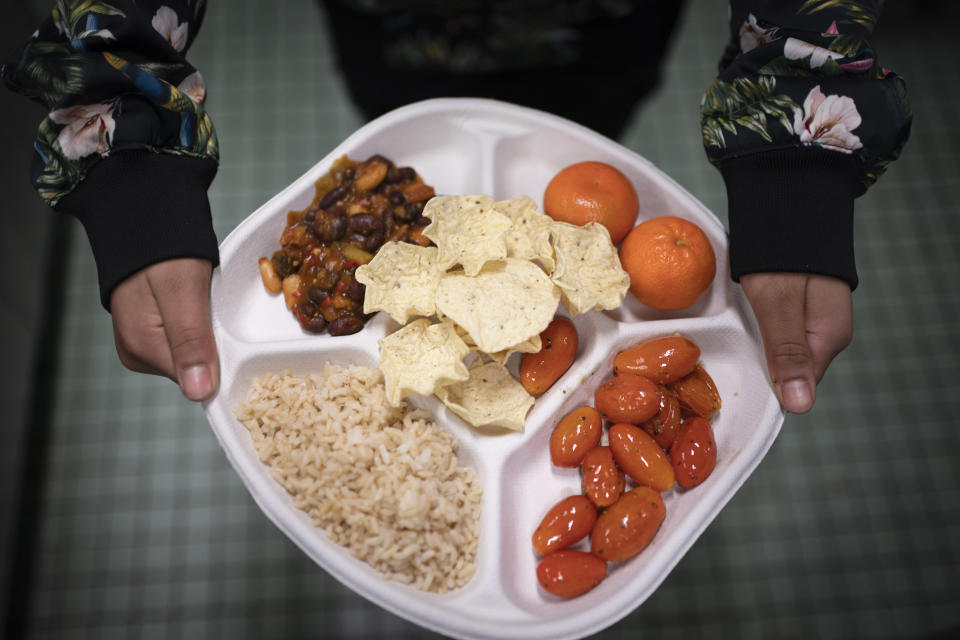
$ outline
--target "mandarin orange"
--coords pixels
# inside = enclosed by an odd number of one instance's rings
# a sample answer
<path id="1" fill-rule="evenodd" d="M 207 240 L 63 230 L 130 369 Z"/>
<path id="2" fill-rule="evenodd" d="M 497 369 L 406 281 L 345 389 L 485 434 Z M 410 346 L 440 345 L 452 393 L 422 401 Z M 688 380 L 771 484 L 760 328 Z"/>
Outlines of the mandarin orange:
<path id="1" fill-rule="evenodd" d="M 630 180 L 618 169 L 606 163 L 597 161 L 584 161 L 567 166 L 556 174 L 547 185 L 544 195 L 544 212 L 553 219 L 581 226 L 591 222 L 601 223 L 607 228 L 614 244 L 620 243 L 634 225 L 639 208 L 638 196 Z"/>
<path id="2" fill-rule="evenodd" d="M 708 238 L 701 228 L 689 220 L 672 216 L 662 216 L 640 223 L 627 235 L 620 249 L 620 261 L 631 278 L 630 292 L 642 303 L 653 308 L 663 310 L 674 310 L 686 308 L 697 302 L 710 286 L 716 273 L 716 260 L 714 251 Z"/>

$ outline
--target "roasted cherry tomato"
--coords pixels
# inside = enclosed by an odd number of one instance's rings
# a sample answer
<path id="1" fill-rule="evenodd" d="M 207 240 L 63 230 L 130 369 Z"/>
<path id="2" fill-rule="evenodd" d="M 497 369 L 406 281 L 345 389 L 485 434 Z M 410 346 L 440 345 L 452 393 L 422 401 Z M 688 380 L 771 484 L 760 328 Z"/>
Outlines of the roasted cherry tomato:
<path id="1" fill-rule="evenodd" d="M 602 418 L 597 410 L 589 406 L 583 406 L 576 409 L 564 417 L 556 426 L 551 436 L 550 445 L 551 460 L 555 466 L 573 468 L 579 466 L 586 454 L 600 443 L 602 435 Z"/>
<path id="2" fill-rule="evenodd" d="M 692 414 L 709 419 L 721 406 L 721 398 L 714 382 L 702 365 L 698 365 L 691 373 L 670 385 L 670 389 L 676 394 L 682 408 Z"/>
<path id="3" fill-rule="evenodd" d="M 693 341 L 681 336 L 667 336 L 648 340 L 627 349 L 617 354 L 614 359 L 614 375 L 631 374 L 644 376 L 659 384 L 666 384 L 676 381 L 693 371 L 700 358 L 700 349 Z"/>
<path id="4" fill-rule="evenodd" d="M 524 354 L 520 366 L 520 380 L 525 389 L 532 395 L 541 394 L 554 384 L 572 364 L 578 347 L 578 336 L 576 328 L 571 320 L 562 316 L 557 316 L 540 335 L 542 346 L 539 352 Z"/>
<path id="5" fill-rule="evenodd" d="M 693 487 L 703 482 L 710 474 L 716 466 L 717 455 L 716 444 L 710 422 L 702 417 L 694 416 L 685 421 L 670 451 L 670 458 L 676 477 L 677 483 L 683 487 Z"/>
<path id="6" fill-rule="evenodd" d="M 581 466 L 583 490 L 584 494 L 598 507 L 606 507 L 611 505 L 619 499 L 625 487 L 625 476 L 622 470 L 618 467 L 608 446 L 599 446 L 590 450 L 584 458 Z"/>
<path id="7" fill-rule="evenodd" d="M 593 503 L 584 495 L 573 495 L 559 501 L 548 511 L 535 531 L 532 538 L 533 548 L 538 554 L 542 555 L 565 548 L 577 542 L 589 534 L 597 518 L 597 510 Z"/>
<path id="8" fill-rule="evenodd" d="M 611 452 L 618 466 L 633 480 L 638 484 L 650 487 L 658 491 L 666 491 L 675 485 L 674 469 L 668 456 L 652 437 L 640 428 L 630 424 L 618 423 L 609 428 L 609 444 Z"/>
<path id="9" fill-rule="evenodd" d="M 602 383 L 595 392 L 595 406 L 603 417 L 610 422 L 624 422 L 638 425 L 653 417 L 658 412 L 660 400 L 658 386 L 649 379 L 639 376 L 627 375 L 625 376 L 616 376 Z"/>
<path id="10" fill-rule="evenodd" d="M 661 387 L 659 411 L 654 417 L 640 425 L 663 449 L 668 450 L 674 441 L 681 425 L 682 415 L 679 402 L 675 394 L 665 387 Z"/>
<path id="11" fill-rule="evenodd" d="M 606 574 L 606 562 L 594 554 L 576 550 L 562 550 L 551 553 L 543 558 L 537 568 L 537 578 L 540 585 L 548 592 L 554 595 L 567 598 L 575 597 L 587 592 L 603 580 Z"/>
<path id="12" fill-rule="evenodd" d="M 634 556 L 646 547 L 657 532 L 665 517 L 665 505 L 659 493 L 648 487 L 637 487 L 621 495 L 619 500 L 601 513 L 591 534 L 591 551 L 605 561 L 622 561 Z"/>

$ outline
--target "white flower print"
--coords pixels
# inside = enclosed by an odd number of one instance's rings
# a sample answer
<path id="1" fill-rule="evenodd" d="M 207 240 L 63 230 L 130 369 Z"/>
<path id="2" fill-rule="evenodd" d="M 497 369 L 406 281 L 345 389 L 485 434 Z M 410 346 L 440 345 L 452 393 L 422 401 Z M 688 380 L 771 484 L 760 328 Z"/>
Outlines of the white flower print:
<path id="1" fill-rule="evenodd" d="M 745 53 L 754 49 L 759 46 L 773 41 L 775 37 L 776 27 L 764 28 L 759 25 L 755 16 L 751 13 L 748 18 L 742 25 L 739 31 L 740 43 L 741 52 Z"/>
<path id="2" fill-rule="evenodd" d="M 71 160 L 76 160 L 95 153 L 104 157 L 108 155 L 115 128 L 115 121 L 112 114 L 114 105 L 110 103 L 80 105 L 52 111 L 49 117 L 54 123 L 66 125 L 58 134 L 58 141 L 65 157 Z"/>
<path id="3" fill-rule="evenodd" d="M 810 69 L 817 69 L 823 66 L 827 59 L 836 59 L 844 57 L 843 54 L 791 37 L 788 37 L 784 47 L 784 53 L 785 57 L 791 60 L 796 60 L 803 59 L 810 56 Z"/>
<path id="4" fill-rule="evenodd" d="M 172 9 L 166 6 L 161 6 L 152 19 L 152 25 L 156 31 L 160 33 L 177 51 L 182 51 L 186 45 L 188 26 L 187 22 L 179 23 L 176 12 Z"/>
<path id="5" fill-rule="evenodd" d="M 178 90 L 182 92 L 198 104 L 203 104 L 205 97 L 205 84 L 202 76 L 199 71 L 195 71 L 184 79 L 178 86 Z"/>
<path id="6" fill-rule="evenodd" d="M 858 136 L 851 132 L 861 125 L 861 117 L 857 110 L 855 103 L 850 97 L 837 95 L 824 96 L 819 85 L 813 88 L 805 99 L 802 112 L 799 108 L 794 108 L 794 130 L 804 145 L 817 145 L 833 150 L 849 153 L 863 146 Z"/>

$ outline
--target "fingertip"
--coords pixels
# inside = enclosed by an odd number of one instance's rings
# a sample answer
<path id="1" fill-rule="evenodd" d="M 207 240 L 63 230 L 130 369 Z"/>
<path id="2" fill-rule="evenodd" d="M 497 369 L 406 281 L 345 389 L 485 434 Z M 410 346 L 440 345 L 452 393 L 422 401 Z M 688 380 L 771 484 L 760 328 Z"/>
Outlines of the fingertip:
<path id="1" fill-rule="evenodd" d="M 814 391 L 809 382 L 802 379 L 789 380 L 779 385 L 779 393 L 781 404 L 785 410 L 791 413 L 798 414 L 806 413 L 813 407 L 814 401 Z"/>
<path id="2" fill-rule="evenodd" d="M 202 401 L 207 399 L 214 394 L 216 386 L 214 376 L 209 366 L 204 364 L 190 366 L 183 369 L 178 376 L 178 383 L 184 395 L 189 399 L 195 401 Z"/>

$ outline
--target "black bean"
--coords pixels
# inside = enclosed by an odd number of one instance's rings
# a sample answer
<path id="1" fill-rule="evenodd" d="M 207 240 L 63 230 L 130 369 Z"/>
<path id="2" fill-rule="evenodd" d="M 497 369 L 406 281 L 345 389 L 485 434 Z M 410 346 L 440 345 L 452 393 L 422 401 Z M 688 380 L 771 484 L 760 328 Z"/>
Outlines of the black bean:
<path id="1" fill-rule="evenodd" d="M 315 286 L 309 288 L 307 294 L 309 301 L 317 305 L 321 304 L 328 297 L 328 293 L 323 289 L 319 287 Z"/>
<path id="2" fill-rule="evenodd" d="M 378 215 L 370 213 L 357 213 L 349 216 L 348 228 L 352 231 L 362 235 L 369 236 L 378 232 L 382 234 L 384 226 L 383 221 Z"/>
<path id="3" fill-rule="evenodd" d="M 431 219 L 426 216 L 421 215 L 414 221 L 414 225 L 420 227 L 425 227 L 431 223 Z"/>
<path id="4" fill-rule="evenodd" d="M 406 198 L 403 192 L 398 190 L 395 190 L 390 193 L 388 197 L 390 203 L 397 206 L 402 205 L 406 203 Z"/>
<path id="5" fill-rule="evenodd" d="M 363 302 L 365 291 L 365 285 L 353 279 L 348 286 L 346 293 L 347 297 L 358 303 Z"/>
<path id="6" fill-rule="evenodd" d="M 300 314 L 306 317 L 310 317 L 317 314 L 318 310 L 317 306 L 310 300 L 306 300 L 299 305 Z"/>
<path id="7" fill-rule="evenodd" d="M 347 194 L 348 190 L 345 185 L 340 185 L 324 195 L 318 204 L 319 208 L 326 209 L 341 199 Z"/>
<path id="8" fill-rule="evenodd" d="M 409 167 L 401 167 L 397 169 L 397 174 L 399 178 L 399 181 L 411 181 L 415 180 L 416 176 L 416 172 L 413 168 Z"/>
<path id="9" fill-rule="evenodd" d="M 340 315 L 330 323 L 327 328 L 330 335 L 337 336 L 355 333 L 363 327 L 363 319 L 359 316 L 348 312 Z"/>
<path id="10" fill-rule="evenodd" d="M 363 244 L 363 249 L 369 253 L 375 253 L 384 242 L 384 232 L 380 230 L 367 236 Z"/>
<path id="11" fill-rule="evenodd" d="M 395 166 L 390 166 L 384 178 L 384 184 L 391 184 L 401 181 L 397 170 Z"/>
<path id="12" fill-rule="evenodd" d="M 312 222 L 315 218 L 317 213 L 317 208 L 312 208 L 307 211 L 303 216 L 303 220 L 308 223 Z"/>
<path id="13" fill-rule="evenodd" d="M 312 333 L 321 333 L 325 329 L 327 324 L 326 321 L 322 315 L 318 315 L 316 316 L 312 316 L 307 319 L 303 325 L 304 329 Z"/>
<path id="14" fill-rule="evenodd" d="M 281 251 L 276 251 L 272 258 L 274 268 L 281 280 L 292 274 L 296 271 L 296 266 L 292 258 L 287 254 Z"/>
<path id="15" fill-rule="evenodd" d="M 387 166 L 388 168 L 393 166 L 393 162 L 384 156 L 380 154 L 374 154 L 367 159 L 366 162 L 368 164 L 375 162 L 381 162 Z"/>
<path id="16" fill-rule="evenodd" d="M 397 207 L 397 217 L 405 222 L 409 222 L 416 219 L 420 215 L 421 207 L 413 202 L 411 202 L 401 207 Z"/>

